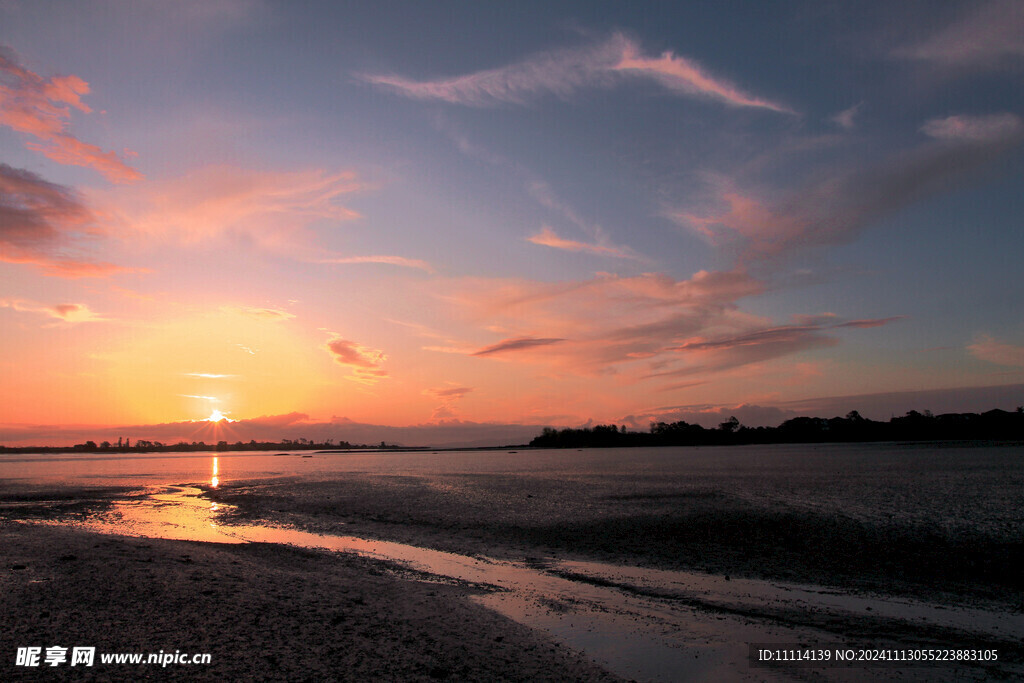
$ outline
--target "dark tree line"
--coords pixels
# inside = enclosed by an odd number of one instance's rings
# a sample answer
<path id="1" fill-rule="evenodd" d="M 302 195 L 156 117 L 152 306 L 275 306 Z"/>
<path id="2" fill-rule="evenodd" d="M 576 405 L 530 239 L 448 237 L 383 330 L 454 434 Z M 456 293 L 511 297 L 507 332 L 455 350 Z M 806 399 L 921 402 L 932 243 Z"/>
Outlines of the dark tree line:
<path id="1" fill-rule="evenodd" d="M 933 415 L 930 411 L 920 412 L 914 410 L 886 422 L 867 419 L 854 410 L 843 417 L 824 418 L 814 417 L 799 417 L 788 420 L 776 427 L 746 427 L 733 417 L 714 428 L 707 428 L 683 421 L 652 423 L 648 432 L 629 432 L 624 426 L 598 425 L 594 427 L 558 430 L 547 428 L 530 442 L 530 446 L 546 448 L 571 448 L 643 446 L 675 446 L 888 441 L 973 440 L 1024 440 L 1024 407 L 1013 412 L 994 410 L 983 413 L 956 413 Z"/>
<path id="2" fill-rule="evenodd" d="M 330 439 L 320 442 L 303 438 L 295 440 L 285 439 L 278 442 L 254 441 L 230 443 L 224 440 L 208 444 L 204 441 L 180 442 L 170 444 L 142 439 L 136 440 L 133 445 L 129 438 L 123 446 L 104 441 L 99 444 L 91 440 L 68 447 L 0 447 L 0 452 L 15 453 L 59 453 L 66 452 L 111 453 L 175 452 L 224 451 L 319 450 L 377 449 L 394 447 L 382 442 L 376 445 L 352 444 L 346 441 L 337 441 Z"/>

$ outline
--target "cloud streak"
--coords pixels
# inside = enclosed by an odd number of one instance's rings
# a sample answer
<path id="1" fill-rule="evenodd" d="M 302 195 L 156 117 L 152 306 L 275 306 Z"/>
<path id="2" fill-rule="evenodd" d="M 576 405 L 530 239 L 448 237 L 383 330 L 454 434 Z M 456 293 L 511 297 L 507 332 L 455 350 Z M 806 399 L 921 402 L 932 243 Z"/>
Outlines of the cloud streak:
<path id="1" fill-rule="evenodd" d="M 997 340 L 987 335 L 979 335 L 976 341 L 966 347 L 969 353 L 976 358 L 999 365 L 1024 368 L 1024 346 L 1018 346 Z"/>
<path id="2" fill-rule="evenodd" d="M 28 147 L 61 164 L 88 167 L 101 173 L 109 180 L 118 183 L 132 182 L 142 179 L 142 174 L 127 165 L 113 152 L 105 152 L 99 147 L 83 142 L 66 131 L 72 108 L 88 115 L 92 110 L 80 99 L 90 91 L 87 82 L 77 76 L 56 76 L 46 79 L 23 67 L 12 50 L 0 45 L 0 124 L 35 138 L 39 142 L 29 142 Z"/>
<path id="3" fill-rule="evenodd" d="M 295 318 L 295 315 L 283 310 L 269 308 L 249 307 L 223 307 L 225 311 L 236 313 L 259 320 L 271 321 L 272 322 L 283 321 Z"/>
<path id="4" fill-rule="evenodd" d="M 318 263 L 329 264 L 384 264 L 422 270 L 429 273 L 435 273 L 434 268 L 426 261 L 391 255 L 369 255 L 365 256 L 358 256 L 342 257 L 323 259 L 317 261 Z"/>
<path id="5" fill-rule="evenodd" d="M 543 226 L 540 232 L 527 238 L 530 243 L 567 251 L 580 252 L 594 255 L 625 259 L 635 259 L 639 257 L 624 248 L 587 243 L 561 238 L 548 226 Z"/>
<path id="6" fill-rule="evenodd" d="M 554 372 L 587 375 L 620 375 L 620 381 L 627 383 L 683 377 L 692 378 L 685 384 L 674 383 L 664 388 L 685 388 L 713 374 L 840 344 L 842 339 L 831 331 L 876 328 L 899 321 L 903 316 L 873 319 L 844 320 L 833 314 L 794 316 L 797 324 L 779 325 L 766 318 L 741 311 L 739 300 L 766 292 L 767 285 L 742 270 L 725 271 L 701 271 L 682 281 L 663 274 L 646 274 L 630 278 L 604 274 L 591 280 L 551 283 L 470 279 L 446 298 L 493 328 L 512 334 L 492 345 L 472 351 L 459 344 L 434 350 L 485 357 L 494 355 L 510 362 L 549 366 Z"/>
<path id="7" fill-rule="evenodd" d="M 520 337 L 522 338 L 507 339 L 479 350 L 471 354 L 474 356 L 486 356 L 533 349 L 559 343 L 566 340 L 559 338 L 548 338 Z"/>
<path id="8" fill-rule="evenodd" d="M 667 51 L 656 57 L 646 55 L 639 43 L 617 32 L 608 41 L 592 46 L 541 53 L 511 65 L 438 80 L 417 81 L 395 75 L 362 74 L 361 79 L 414 99 L 437 100 L 460 105 L 480 107 L 501 104 L 525 104 L 548 93 L 566 99 L 581 89 L 597 87 L 610 88 L 626 82 L 640 80 L 653 81 L 670 91 L 681 95 L 714 101 L 728 106 L 760 108 L 782 113 L 792 113 L 789 108 L 769 100 L 750 95 L 728 81 L 712 75 L 694 61 Z"/>
<path id="9" fill-rule="evenodd" d="M 987 2 L 967 3 L 968 11 L 966 15 L 919 43 L 894 50 L 892 54 L 896 57 L 951 66 L 995 67 L 1024 57 L 1024 33 L 1022 29 L 1022 10 L 1019 0 L 991 0 Z"/>

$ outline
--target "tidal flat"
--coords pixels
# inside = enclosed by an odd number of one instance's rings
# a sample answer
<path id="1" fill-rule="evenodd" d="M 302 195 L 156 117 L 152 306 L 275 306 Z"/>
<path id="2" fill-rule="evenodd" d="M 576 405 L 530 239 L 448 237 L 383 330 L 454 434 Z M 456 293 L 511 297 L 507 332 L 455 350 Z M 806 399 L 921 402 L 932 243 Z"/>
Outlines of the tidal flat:
<path id="1" fill-rule="evenodd" d="M 17 626 L 3 636 L 5 649 L 73 640 L 101 632 L 108 651 L 151 651 L 173 647 L 218 653 L 210 678 L 259 671 L 273 679 L 512 680 L 885 680 L 1009 680 L 1024 674 L 1022 583 L 1021 447 L 945 445 L 926 448 L 890 445 L 860 449 L 843 446 L 577 452 L 268 455 L 227 457 L 222 454 L 111 463 L 45 476 L 31 463 L 0 486 L 4 573 L 1 618 Z M 999 661 L 875 668 L 756 668 L 746 659 L 749 643 L 837 644 L 850 647 L 998 649 Z M 196 679 L 195 667 L 158 674 Z"/>

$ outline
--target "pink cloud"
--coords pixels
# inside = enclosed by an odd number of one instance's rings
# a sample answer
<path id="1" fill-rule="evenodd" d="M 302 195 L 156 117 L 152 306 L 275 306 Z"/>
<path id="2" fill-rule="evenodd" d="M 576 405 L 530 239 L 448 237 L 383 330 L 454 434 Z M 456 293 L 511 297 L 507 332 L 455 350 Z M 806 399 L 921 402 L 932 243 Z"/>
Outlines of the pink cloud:
<path id="1" fill-rule="evenodd" d="M 394 75 L 361 75 L 362 79 L 373 84 L 387 87 L 405 96 L 420 99 L 437 100 L 469 106 L 488 106 L 501 103 L 524 104 L 540 95 L 551 94 L 565 98 L 586 87 L 611 87 L 629 79 L 653 80 L 672 92 L 688 96 L 714 100 L 731 106 L 765 108 L 773 111 L 791 113 L 789 109 L 771 101 L 749 95 L 727 81 L 713 76 L 689 59 L 666 52 L 658 57 L 647 57 L 636 42 L 621 34 L 615 34 L 606 42 L 593 46 L 542 53 L 515 64 L 444 79 L 417 81 Z"/>
<path id="2" fill-rule="evenodd" d="M 337 363 L 350 369 L 352 373 L 348 378 L 363 383 L 372 384 L 383 378 L 387 377 L 388 372 L 380 368 L 388 358 L 382 351 L 362 346 L 355 342 L 338 337 L 334 337 L 328 341 L 324 347 Z"/>
<path id="3" fill-rule="evenodd" d="M 58 76 L 46 79 L 22 67 L 11 50 L 0 46 L 0 124 L 19 132 L 30 135 L 41 141 L 28 143 L 29 148 L 40 152 L 58 163 L 92 168 L 114 182 L 121 183 L 136 181 L 142 178 L 142 174 L 127 165 L 113 152 L 103 152 L 101 148 L 81 141 L 66 131 L 72 108 L 88 114 L 92 110 L 81 101 L 81 97 L 89 93 L 89 85 L 77 76 Z"/>
<path id="4" fill-rule="evenodd" d="M 766 292 L 766 284 L 739 269 L 730 271 L 700 271 L 687 280 L 676 280 L 663 274 L 646 274 L 634 277 L 603 275 L 590 280 L 550 283 L 503 280 L 466 279 L 444 298 L 488 329 L 501 330 L 504 340 L 468 353 L 482 357 L 500 353 L 504 361 L 549 367 L 555 374 L 618 375 L 618 382 L 660 381 L 671 378 L 687 377 L 686 384 L 664 383 L 664 390 L 682 389 L 709 376 L 814 350 L 837 346 L 842 340 L 834 331 L 876 327 L 896 321 L 899 317 L 845 321 L 835 315 L 797 316 L 801 324 L 779 326 L 766 318 L 745 312 L 737 304 L 742 298 Z M 467 354 L 466 343 L 455 343 L 435 350 Z"/>
<path id="5" fill-rule="evenodd" d="M 607 246 L 596 244 L 590 244 L 561 238 L 548 226 L 543 226 L 540 232 L 526 239 L 530 242 L 535 244 L 563 250 L 587 253 L 595 255 L 631 259 L 638 257 L 620 247 Z"/>
<path id="6" fill-rule="evenodd" d="M 675 55 L 672 51 L 667 51 L 655 58 L 643 55 L 637 45 L 628 42 L 624 47 L 620 61 L 614 66 L 615 70 L 644 76 L 654 79 L 668 89 L 680 92 L 684 94 L 716 100 L 732 106 L 763 108 L 782 113 L 794 113 L 791 109 L 774 102 L 749 95 L 725 80 L 713 77 L 695 62 L 687 58 Z"/>
<path id="7" fill-rule="evenodd" d="M 752 192 L 739 190 L 724 180 L 716 190 L 718 202 L 725 210 L 699 215 L 684 210 L 673 215 L 676 220 L 718 245 L 729 244 L 736 248 L 741 265 L 763 262 L 795 250 L 850 241 L 864 228 L 909 205 L 973 182 L 977 177 L 977 169 L 992 162 L 1024 139 L 1024 124 L 1013 114 L 1002 114 L 988 117 L 952 117 L 927 123 L 923 130 L 936 140 L 894 156 L 887 162 L 819 178 L 802 189 L 779 197 L 777 191 Z"/>
<path id="8" fill-rule="evenodd" d="M 486 329 L 503 331 L 505 340 L 471 352 L 465 343 L 448 344 L 435 350 L 483 356 L 499 353 L 504 361 L 547 364 L 557 371 L 588 374 L 618 373 L 620 367 L 638 363 L 649 364 L 676 359 L 671 347 L 709 327 L 738 330 L 764 324 L 762 320 L 738 311 L 734 302 L 741 297 L 764 291 L 764 285 L 741 272 L 700 272 L 688 280 L 677 281 L 663 274 L 649 274 L 628 278 L 605 274 L 590 280 L 554 283 L 470 278 L 448 283 L 455 288 L 442 296 L 474 321 L 486 322 Z"/>

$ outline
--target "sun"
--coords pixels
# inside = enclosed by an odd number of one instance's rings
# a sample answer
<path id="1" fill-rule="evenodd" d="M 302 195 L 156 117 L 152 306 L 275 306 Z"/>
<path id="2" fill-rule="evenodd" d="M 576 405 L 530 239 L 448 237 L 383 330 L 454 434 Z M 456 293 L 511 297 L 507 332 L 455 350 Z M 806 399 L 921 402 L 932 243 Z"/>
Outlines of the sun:
<path id="1" fill-rule="evenodd" d="M 217 409 L 213 409 L 210 416 L 204 420 L 210 422 L 234 422 L 234 420 L 229 419 L 224 415 Z"/>

